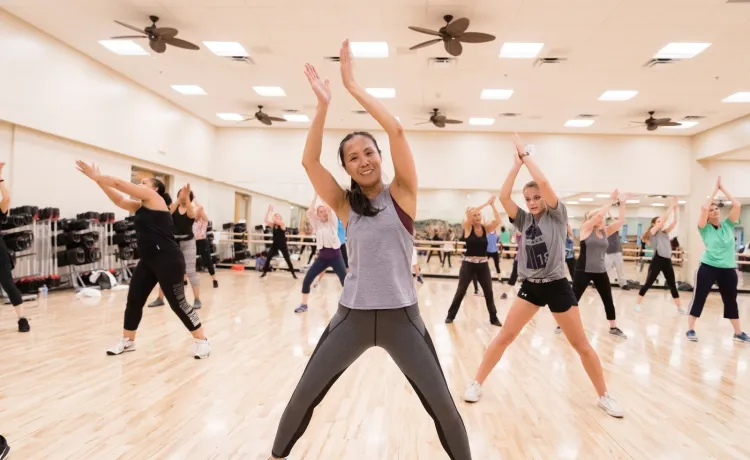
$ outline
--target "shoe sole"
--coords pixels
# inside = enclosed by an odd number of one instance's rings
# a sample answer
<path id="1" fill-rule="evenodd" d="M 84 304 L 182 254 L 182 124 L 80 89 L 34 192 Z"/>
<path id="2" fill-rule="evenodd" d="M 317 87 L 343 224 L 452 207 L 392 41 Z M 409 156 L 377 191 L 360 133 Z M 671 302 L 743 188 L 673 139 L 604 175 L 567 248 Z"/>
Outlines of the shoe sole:
<path id="1" fill-rule="evenodd" d="M 110 351 L 107 351 L 106 354 L 110 356 L 116 356 L 123 353 L 135 351 L 135 348 L 131 348 L 133 347 L 126 349 L 125 349 L 120 353 L 114 353 Z M 1 457 L 0 459 L 1 460 Z"/>
<path id="2" fill-rule="evenodd" d="M 735 342 L 744 343 L 750 343 L 750 342 L 739 339 L 735 337 L 733 337 L 733 339 Z"/>
<path id="3" fill-rule="evenodd" d="M 202 357 L 197 355 L 194 355 L 194 359 L 198 360 L 203 359 L 205 359 L 209 357 L 210 355 L 210 351 L 208 354 Z"/>
<path id="4" fill-rule="evenodd" d="M 467 399 L 466 397 L 462 397 L 462 399 L 464 402 L 471 403 L 476 403 L 481 399 L 481 395 L 479 398 L 475 399 Z"/>
<path id="5" fill-rule="evenodd" d="M 612 412 L 606 409 L 603 405 L 599 404 L 598 403 L 598 407 L 599 407 L 608 415 L 615 418 L 623 418 L 624 416 L 624 414 L 622 413 L 618 413 Z"/>

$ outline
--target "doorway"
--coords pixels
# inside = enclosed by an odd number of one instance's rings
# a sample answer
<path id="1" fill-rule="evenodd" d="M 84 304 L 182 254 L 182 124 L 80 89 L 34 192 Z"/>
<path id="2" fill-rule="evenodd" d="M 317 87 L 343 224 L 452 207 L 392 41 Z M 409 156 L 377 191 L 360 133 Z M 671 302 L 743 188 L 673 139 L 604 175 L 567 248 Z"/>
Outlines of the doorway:
<path id="1" fill-rule="evenodd" d="M 236 223 L 242 220 L 247 223 L 249 219 L 251 202 L 251 196 L 246 194 L 235 192 L 235 207 L 234 222 Z"/>

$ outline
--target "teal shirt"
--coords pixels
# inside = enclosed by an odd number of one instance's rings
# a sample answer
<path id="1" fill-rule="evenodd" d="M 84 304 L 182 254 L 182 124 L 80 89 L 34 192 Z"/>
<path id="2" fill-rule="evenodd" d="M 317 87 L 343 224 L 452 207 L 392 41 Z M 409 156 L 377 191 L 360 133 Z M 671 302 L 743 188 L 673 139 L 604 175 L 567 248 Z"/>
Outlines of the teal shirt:
<path id="1" fill-rule="evenodd" d="M 728 218 L 723 221 L 717 230 L 712 224 L 707 222 L 703 228 L 699 228 L 699 232 L 705 245 L 705 251 L 701 258 L 701 262 L 708 265 L 719 268 L 736 268 L 735 251 L 735 237 L 734 233 L 735 223 L 732 223 Z"/>
<path id="2" fill-rule="evenodd" d="M 506 230 L 505 232 L 501 232 L 500 235 L 500 240 L 502 244 L 506 244 L 506 245 L 510 243 L 510 232 Z"/>

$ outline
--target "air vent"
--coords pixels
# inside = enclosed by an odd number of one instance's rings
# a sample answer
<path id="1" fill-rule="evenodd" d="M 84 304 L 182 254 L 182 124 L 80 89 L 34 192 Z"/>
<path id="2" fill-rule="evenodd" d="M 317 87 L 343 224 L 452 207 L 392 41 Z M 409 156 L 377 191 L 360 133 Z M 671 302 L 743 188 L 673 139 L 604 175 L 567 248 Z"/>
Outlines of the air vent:
<path id="1" fill-rule="evenodd" d="M 499 117 L 506 118 L 512 118 L 519 117 L 523 114 L 519 113 L 516 113 L 509 112 L 505 113 L 502 113 L 498 115 Z"/>
<path id="2" fill-rule="evenodd" d="M 598 116 L 597 114 L 580 114 L 575 117 L 578 119 L 589 119 L 594 118 Z"/>
<path id="3" fill-rule="evenodd" d="M 644 67 L 651 68 L 651 67 L 667 65 L 672 64 L 676 61 L 675 60 L 671 58 L 654 58 L 647 61 L 644 65 Z"/>
<path id="4" fill-rule="evenodd" d="M 297 113 L 300 111 L 296 109 L 283 109 L 282 111 L 285 113 Z"/>
<path id="5" fill-rule="evenodd" d="M 456 66 L 457 60 L 456 58 L 448 57 L 432 57 L 428 59 L 428 67 L 431 68 L 438 69 L 449 68 L 453 68 Z"/>
<path id="6" fill-rule="evenodd" d="M 559 64 L 563 62 L 567 61 L 567 58 L 559 57 L 542 57 L 544 58 L 540 58 L 535 61 L 535 66 L 539 67 L 540 66 L 547 64 Z"/>
<path id="7" fill-rule="evenodd" d="M 683 117 L 683 120 L 686 121 L 699 120 L 707 118 L 704 116 L 690 115 L 688 116 Z"/>
<path id="8" fill-rule="evenodd" d="M 338 56 L 327 56 L 329 57 L 324 57 L 325 60 L 329 62 L 340 62 L 340 57 Z"/>
<path id="9" fill-rule="evenodd" d="M 231 56 L 225 58 L 231 61 L 231 62 L 238 63 L 243 63 L 249 65 L 255 65 L 255 63 L 253 59 L 248 56 Z"/>
<path id="10" fill-rule="evenodd" d="M 368 113 L 366 110 L 355 110 L 351 112 L 358 115 L 364 115 Z"/>

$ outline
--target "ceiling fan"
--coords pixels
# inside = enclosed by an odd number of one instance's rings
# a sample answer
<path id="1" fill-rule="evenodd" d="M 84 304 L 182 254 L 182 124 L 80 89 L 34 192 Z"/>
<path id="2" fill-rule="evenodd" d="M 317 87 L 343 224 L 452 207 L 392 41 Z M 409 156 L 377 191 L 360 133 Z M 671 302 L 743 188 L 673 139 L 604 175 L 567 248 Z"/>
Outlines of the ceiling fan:
<path id="1" fill-rule="evenodd" d="M 636 125 L 630 127 L 635 127 L 646 126 L 648 131 L 652 131 L 656 130 L 660 127 L 667 126 L 681 126 L 681 123 L 671 121 L 671 118 L 661 118 L 657 119 L 653 117 L 655 111 L 649 111 L 649 118 L 642 122 L 629 122 L 632 123 L 636 123 Z"/>
<path id="2" fill-rule="evenodd" d="M 263 107 L 262 105 L 257 106 L 259 109 L 254 115 L 253 117 L 244 119 L 239 122 L 243 122 L 257 119 L 259 121 L 265 125 L 271 126 L 273 122 L 286 122 L 286 119 L 277 117 L 270 116 L 262 111 Z"/>
<path id="3" fill-rule="evenodd" d="M 177 47 L 190 50 L 200 50 L 199 46 L 184 40 L 177 38 L 178 30 L 173 28 L 165 27 L 156 27 L 156 23 L 159 21 L 159 17 L 153 15 L 148 17 L 152 21 L 152 25 L 141 29 L 117 20 L 113 21 L 122 26 L 145 35 L 120 36 L 112 37 L 112 39 L 137 39 L 148 38 L 150 48 L 157 53 L 165 53 L 167 44 Z"/>
<path id="4" fill-rule="evenodd" d="M 446 15 L 443 17 L 447 24 L 436 31 L 420 27 L 413 26 L 409 26 L 409 29 L 426 34 L 439 37 L 434 39 L 423 42 L 411 47 L 410 50 L 413 50 L 429 46 L 443 41 L 445 49 L 451 56 L 460 56 L 463 50 L 462 43 L 483 43 L 495 40 L 495 36 L 489 34 L 477 32 L 466 32 L 470 23 L 469 19 L 465 18 L 460 18 L 454 21 L 452 15 Z"/>
<path id="5" fill-rule="evenodd" d="M 464 122 L 460 120 L 449 119 L 445 116 L 439 113 L 439 109 L 435 108 L 431 113 L 429 120 L 421 123 L 417 123 L 417 125 L 431 123 L 435 126 L 439 128 L 444 128 L 446 124 L 460 124 Z"/>

